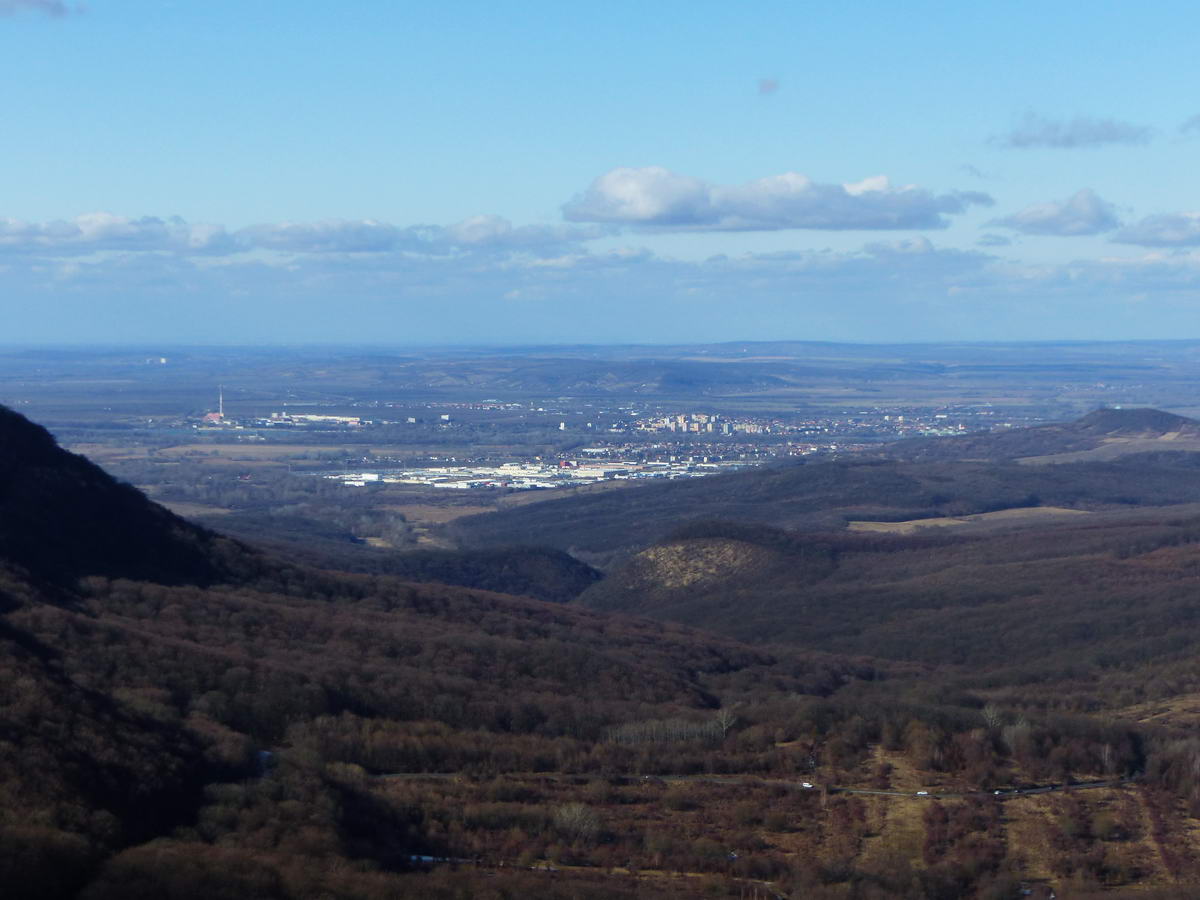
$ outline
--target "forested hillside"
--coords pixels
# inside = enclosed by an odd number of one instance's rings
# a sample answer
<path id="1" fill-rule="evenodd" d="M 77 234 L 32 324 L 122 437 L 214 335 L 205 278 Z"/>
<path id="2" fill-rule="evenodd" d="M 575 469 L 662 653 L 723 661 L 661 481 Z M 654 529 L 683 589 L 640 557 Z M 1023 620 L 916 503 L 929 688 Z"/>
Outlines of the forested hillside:
<path id="1" fill-rule="evenodd" d="M 866 533 L 797 533 L 722 523 L 696 524 L 640 554 L 580 597 L 591 608 L 635 613 L 691 624 L 744 640 L 933 665 L 969 680 L 985 670 L 990 683 L 1054 683 L 1059 699 L 1066 700 L 1063 679 L 1103 682 L 1132 667 L 1190 666 L 1200 642 L 1195 635 L 1200 587 L 1200 519 L 1195 514 L 1161 521 L 1075 518 L 1064 524 L 1034 526 L 962 538 L 943 528 L 913 535 Z M 1154 679 L 1145 677 L 1118 694 L 1090 693 L 1080 708 L 1115 707 L 1146 699 Z"/>
<path id="2" fill-rule="evenodd" d="M 28 441 L 34 447 L 8 456 L 10 485 L 37 479 L 39 505 L 24 506 L 25 494 L 11 486 L 5 497 L 8 520 L 32 524 L 73 498 L 94 513 L 99 546 L 122 530 L 130 541 L 115 558 L 94 558 L 88 543 L 59 570 L 42 572 L 25 536 L 7 532 L 1 545 L 3 673 L 0 683 L 0 784 L 5 798 L 1 857 L 9 897 L 68 897 L 90 884 L 88 897 L 171 896 L 362 896 L 380 891 L 430 897 L 439 877 L 380 887 L 377 873 L 410 871 L 417 857 L 463 855 L 475 844 L 424 819 L 424 807 L 390 803 L 369 780 L 374 773 L 628 772 L 706 769 L 717 748 L 707 739 L 664 755 L 653 746 L 607 741 L 609 731 L 640 721 L 679 722 L 708 737 L 718 709 L 769 685 L 812 697 L 829 696 L 849 681 L 876 676 L 873 667 L 817 654 L 786 659 L 682 628 L 483 592 L 408 583 L 389 577 L 330 574 L 258 554 L 185 524 L 45 440 L 36 427 L 13 415 L 5 423 L 7 448 Z M 771 768 L 773 755 L 751 746 L 725 763 L 752 772 Z M 160 582 L 140 579 L 175 559 L 186 563 Z M 151 855 L 136 849 L 157 838 Z M 124 502 L 105 504 L 110 491 Z"/>
<path id="3" fill-rule="evenodd" d="M 802 532 L 755 524 L 693 523 L 582 594 L 589 606 L 310 566 L 198 530 L 52 444 L 37 427 L 10 413 L 0 422 L 7 463 L 2 501 L 10 527 L 0 533 L 0 881 L 11 898 L 108 898 L 611 897 L 1018 897 L 1033 884 L 1090 893 L 1143 886 L 1185 897 L 1200 877 L 1193 815 L 1200 815 L 1200 747 L 1187 710 L 1200 689 L 1194 635 L 1198 521 L 1191 516 L 1081 519 L 1060 530 L 1005 530 L 972 537 Z M 756 493 L 728 489 L 744 509 L 787 506 L 779 485 L 806 484 L 797 507 L 849 509 L 883 484 L 899 492 L 1015 490 L 1016 474 L 970 467 L 965 488 L 884 465 L 810 467 L 758 473 Z M 596 578 L 550 554 L 493 550 L 418 556 L 422 577 L 500 577 L 553 585 L 539 567 Z M 31 538 L 73 506 L 83 511 L 56 567 Z M 1082 497 L 1115 476 L 1103 467 L 1065 466 L 1043 474 L 1064 493 L 1075 470 Z M 1133 490 L 1162 498 L 1171 473 L 1186 494 L 1186 467 L 1173 460 Z"/>

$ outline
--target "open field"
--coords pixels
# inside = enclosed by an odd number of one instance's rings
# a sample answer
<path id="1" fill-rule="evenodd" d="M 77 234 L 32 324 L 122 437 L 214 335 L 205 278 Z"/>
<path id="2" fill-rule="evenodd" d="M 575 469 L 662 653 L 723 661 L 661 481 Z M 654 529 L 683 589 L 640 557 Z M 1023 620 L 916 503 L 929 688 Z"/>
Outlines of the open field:
<path id="1" fill-rule="evenodd" d="M 335 444 L 280 444 L 263 442 L 265 443 L 199 444 L 185 444 L 167 447 L 157 451 L 159 455 L 170 457 L 213 457 L 217 456 L 242 460 L 264 460 L 302 458 L 311 454 L 347 453 L 352 452 L 359 455 L 364 455 L 373 452 L 371 448 L 358 446 L 343 446 Z"/>
<path id="2" fill-rule="evenodd" d="M 473 515 L 492 511 L 492 507 L 484 506 L 445 506 L 422 504 L 394 504 L 377 507 L 381 510 L 399 513 L 408 521 L 414 524 L 443 524 L 465 516 Z"/>
<path id="3" fill-rule="evenodd" d="M 902 534 L 912 534 L 924 528 L 941 527 L 956 527 L 982 524 L 1019 524 L 1025 522 L 1038 522 L 1090 514 L 1089 511 L 1050 506 L 1009 509 L 957 517 L 936 517 L 897 522 L 851 521 L 847 523 L 849 529 L 854 531 Z"/>
<path id="4" fill-rule="evenodd" d="M 221 516 L 230 514 L 232 510 L 228 508 L 186 501 L 160 501 L 162 505 L 177 515 L 187 518 L 206 516 Z"/>
<path id="5" fill-rule="evenodd" d="M 79 443 L 67 446 L 70 451 L 85 456 L 102 467 L 117 462 L 133 460 L 145 460 L 148 456 L 148 450 L 144 447 L 121 444 Z"/>
<path id="6" fill-rule="evenodd" d="M 1122 717 L 1138 722 L 1193 727 L 1200 718 L 1200 693 L 1186 693 L 1169 698 L 1142 703 L 1127 707 L 1119 711 Z"/>
<path id="7" fill-rule="evenodd" d="M 1025 457 L 1018 460 L 1021 464 L 1036 465 L 1066 463 L 1089 461 L 1107 461 L 1133 454 L 1165 451 L 1188 452 L 1200 451 L 1200 440 L 1190 437 L 1172 433 L 1156 438 L 1109 438 L 1101 445 L 1092 449 L 1039 456 Z"/>

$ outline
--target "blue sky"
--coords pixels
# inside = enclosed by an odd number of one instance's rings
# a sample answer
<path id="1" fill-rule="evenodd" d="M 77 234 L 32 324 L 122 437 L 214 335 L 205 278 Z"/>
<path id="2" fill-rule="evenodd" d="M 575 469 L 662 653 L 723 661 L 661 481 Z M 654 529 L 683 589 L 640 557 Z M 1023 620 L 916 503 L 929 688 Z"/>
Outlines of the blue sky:
<path id="1" fill-rule="evenodd" d="M 440 3 L 200 2 L 0 0 L 0 52 L 7 74 L 0 150 L 0 299 L 7 342 L 464 343 L 754 340 L 924 340 L 1200 338 L 1200 102 L 1192 86 L 1196 12 L 1184 3 L 715 3 Z"/>

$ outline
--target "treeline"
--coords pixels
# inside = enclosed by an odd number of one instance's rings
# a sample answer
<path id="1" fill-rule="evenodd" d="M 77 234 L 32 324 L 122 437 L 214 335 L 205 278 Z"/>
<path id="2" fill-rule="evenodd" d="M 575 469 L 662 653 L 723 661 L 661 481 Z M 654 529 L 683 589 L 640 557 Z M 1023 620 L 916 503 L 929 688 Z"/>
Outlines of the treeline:
<path id="1" fill-rule="evenodd" d="M 663 720 L 651 720 L 620 725 L 609 730 L 607 739 L 613 743 L 630 745 L 675 742 L 686 742 L 715 743 L 724 737 L 727 729 L 735 721 L 730 717 L 725 726 L 717 718 L 700 721 L 679 718 Z"/>

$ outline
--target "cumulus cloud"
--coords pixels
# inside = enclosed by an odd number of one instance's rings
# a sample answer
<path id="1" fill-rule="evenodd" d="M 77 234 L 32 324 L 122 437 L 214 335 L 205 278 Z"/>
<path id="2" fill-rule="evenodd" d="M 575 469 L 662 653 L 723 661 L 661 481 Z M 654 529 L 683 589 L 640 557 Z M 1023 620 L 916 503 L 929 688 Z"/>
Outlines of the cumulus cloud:
<path id="1" fill-rule="evenodd" d="M 478 215 L 449 226 L 424 225 L 401 228 L 374 220 L 345 221 L 339 220 L 315 223 L 260 225 L 238 231 L 237 237 L 245 246 L 290 253 L 382 253 L 400 251 L 438 255 L 482 251 L 548 253 L 558 252 L 565 246 L 610 234 L 613 229 L 601 226 L 543 225 L 514 226 L 508 219 L 494 215 Z"/>
<path id="2" fill-rule="evenodd" d="M 1143 144 L 1149 141 L 1153 133 L 1152 129 L 1113 119 L 1105 119 L 1079 116 L 1069 120 L 1055 120 L 1029 112 L 1009 133 L 992 137 L 991 142 L 1000 146 L 1016 149 L 1041 148 L 1039 147 L 1065 149 L 1101 146 L 1111 144 Z"/>
<path id="3" fill-rule="evenodd" d="M 50 255 L 69 255 L 108 251 L 171 251 L 191 253 L 224 253 L 236 249 L 236 244 L 221 226 L 191 225 L 178 218 L 141 217 L 136 219 L 99 212 L 48 223 L 32 223 L 9 218 L 0 219 L 0 252 L 17 253 L 42 253 Z"/>
<path id="4" fill-rule="evenodd" d="M 128 217 L 97 211 L 65 221 L 38 223 L 0 217 L 0 255 L 24 254 L 47 257 L 77 256 L 96 253 L 174 253 L 184 255 L 232 255 L 258 250 L 283 254 L 366 255 L 404 252 L 440 256 L 474 252 L 545 254 L 560 253 L 564 248 L 613 233 L 612 226 L 563 224 L 516 226 L 500 216 L 476 216 L 450 226 L 398 226 L 374 220 L 329 220 L 320 222 L 259 224 L 231 232 L 221 225 L 191 224 L 180 218 Z"/>
<path id="5" fill-rule="evenodd" d="M 1102 199 L 1090 189 L 1082 189 L 1064 201 L 1034 204 L 1012 215 L 991 221 L 990 225 L 1014 229 L 1026 234 L 1062 236 L 1077 236 L 1092 235 L 1111 230 L 1120 224 L 1113 206 Z"/>
<path id="6" fill-rule="evenodd" d="M 926 237 L 921 236 L 902 240 L 874 242 L 864 246 L 863 253 L 878 266 L 909 277 L 915 271 L 936 272 L 940 276 L 952 276 L 967 271 L 974 271 L 986 264 L 992 257 L 982 252 L 938 247 Z"/>
<path id="7" fill-rule="evenodd" d="M 918 186 L 892 186 L 886 177 L 878 176 L 847 184 L 821 184 L 794 172 L 763 178 L 738 186 L 715 185 L 656 166 L 638 168 L 618 167 L 595 179 L 589 188 L 563 206 L 564 216 L 570 221 L 626 224 L 668 230 L 737 231 L 799 229 L 847 230 L 852 229 L 875 230 L 947 227 L 947 215 L 964 213 L 971 205 L 992 205 L 990 196 L 977 192 L 955 192 L 939 195 Z"/>
<path id="8" fill-rule="evenodd" d="M 1183 212 L 1150 216 L 1123 228 L 1111 238 L 1115 242 L 1151 247 L 1177 247 L 1200 246 L 1200 212 Z"/>
<path id="9" fill-rule="evenodd" d="M 18 11 L 29 10 L 43 13 L 50 16 L 59 17 L 66 15 L 73 10 L 60 0 L 0 0 L 0 15 L 8 15 Z"/>
<path id="10" fill-rule="evenodd" d="M 711 187 L 699 179 L 674 173 L 662 167 L 622 168 L 614 169 L 594 180 L 587 190 L 564 205 L 563 211 L 566 218 L 573 221 L 588 221 L 666 225 L 690 225 L 715 218 L 717 213 L 712 208 Z"/>
<path id="11" fill-rule="evenodd" d="M 629 340 L 632 327 L 642 340 L 713 340 L 729 334 L 769 336 L 783 333 L 863 340 L 995 339 L 999 336 L 1044 337 L 1047 325 L 1092 336 L 1153 335 L 1154 327 L 1190 328 L 1200 285 L 1200 252 L 1148 252 L 1138 257 L 1029 264 L 980 252 L 939 247 L 925 237 L 871 243 L 856 251 L 807 250 L 715 256 L 701 261 L 673 259 L 639 249 L 597 250 L 580 247 L 552 255 L 483 253 L 466 261 L 454 254 L 372 253 L 235 254 L 217 259 L 177 253 L 120 253 L 50 259 L 20 255 L 0 258 L 0 291 L 39 313 L 22 324 L 21 338 L 62 339 L 66 333 L 93 340 L 128 337 L 131 323 L 142 329 L 138 339 L 161 340 L 182 332 L 219 339 L 233 327 L 249 340 L 362 340 L 362 321 L 372 322 L 372 335 L 413 341 L 514 340 Z M 459 315 L 427 316 L 430 302 Z M 1159 317 L 1147 324 L 1145 311 L 1151 303 Z M 571 316 L 547 315 L 569 303 Z"/>
<path id="12" fill-rule="evenodd" d="M 1032 264 L 974 249 L 943 248 L 927 237 L 885 233 L 856 250 L 807 250 L 719 255 L 702 260 L 673 259 L 638 247 L 590 248 L 582 237 L 608 231 L 604 225 L 517 226 L 500 217 L 477 216 L 449 226 L 398 227 L 372 220 L 268 225 L 237 231 L 175 220 L 94 214 L 65 222 L 34 224 L 0 219 L 0 292 L 46 314 L 41 340 L 68 321 L 90 340 L 136 318 L 152 337 L 179 333 L 181 321 L 212 328 L 212 307 L 225 308 L 247 334 L 292 339 L 361 339 L 361 321 L 380 322 L 379 309 L 396 308 L 397 333 L 411 340 L 463 340 L 462 322 L 478 323 L 479 338 L 628 339 L 630 327 L 653 329 L 654 340 L 676 339 L 690 327 L 698 339 L 749 328 L 765 336 L 786 328 L 809 334 L 819 320 L 855 339 L 928 338 L 934 333 L 983 338 L 1030 317 L 1038 324 L 1053 312 L 1064 323 L 1112 322 L 1136 295 L 1189 321 L 1200 286 L 1200 251 L 1183 251 L 1194 231 L 1160 239 L 1164 247 L 1135 257 Z M 508 298 L 521 298 L 522 319 L 497 325 L 496 310 Z M 428 309 L 430 302 L 462 316 L 401 316 L 404 309 Z M 870 193 L 875 183 L 841 186 L 851 196 Z M 572 317 L 546 315 L 568 302 Z M 136 317 L 112 315 L 113 308 L 139 312 Z"/>

